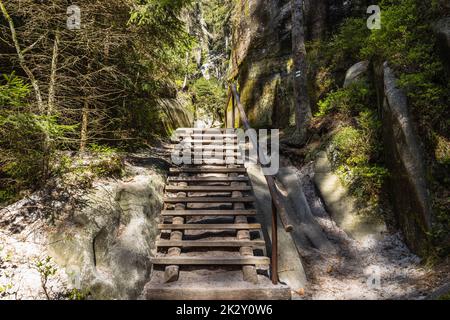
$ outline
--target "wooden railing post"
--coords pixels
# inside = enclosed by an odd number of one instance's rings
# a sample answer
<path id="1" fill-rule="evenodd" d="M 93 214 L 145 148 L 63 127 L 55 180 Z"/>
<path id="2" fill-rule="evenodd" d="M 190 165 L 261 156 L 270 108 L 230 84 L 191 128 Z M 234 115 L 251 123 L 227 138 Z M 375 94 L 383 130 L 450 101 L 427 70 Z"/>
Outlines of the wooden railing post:
<path id="1" fill-rule="evenodd" d="M 272 267 L 271 273 L 272 283 L 274 284 L 278 284 L 278 240 L 277 219 L 277 209 L 274 202 L 272 200 L 272 240 L 271 269 Z"/>
<path id="2" fill-rule="evenodd" d="M 232 120 L 232 124 L 231 128 L 235 129 L 236 127 L 236 118 L 235 109 L 236 111 L 235 100 L 233 93 L 232 96 L 232 117 L 231 122 Z"/>

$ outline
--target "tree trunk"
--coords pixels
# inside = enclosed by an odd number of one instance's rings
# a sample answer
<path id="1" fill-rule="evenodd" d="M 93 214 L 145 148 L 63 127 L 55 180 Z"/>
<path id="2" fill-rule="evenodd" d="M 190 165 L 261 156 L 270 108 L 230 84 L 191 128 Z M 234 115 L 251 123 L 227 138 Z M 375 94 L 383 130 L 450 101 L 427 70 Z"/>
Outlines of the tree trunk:
<path id="1" fill-rule="evenodd" d="M 47 114 L 50 116 L 54 111 L 56 107 L 55 103 L 56 99 L 55 94 L 56 96 L 56 81 L 58 61 L 59 48 L 60 36 L 60 32 L 56 30 L 53 48 L 53 52 L 51 66 L 51 72 L 49 85 L 48 100 Z"/>
<path id="2" fill-rule="evenodd" d="M 90 98 L 89 96 L 88 89 L 85 89 L 85 94 L 83 106 L 82 111 L 82 120 L 81 124 L 80 141 L 80 153 L 84 153 L 86 150 L 88 139 L 89 114 L 90 110 L 89 102 Z M 91 72 L 92 68 L 92 65 L 90 61 L 87 66 L 87 74 L 88 76 Z M 89 88 L 89 83 L 86 83 L 86 88 Z"/>
<path id="3" fill-rule="evenodd" d="M 298 142 L 303 142 L 306 134 L 307 126 L 312 116 L 309 96 L 307 89 L 307 71 L 306 58 L 305 35 L 305 21 L 303 12 L 304 0 L 291 0 L 292 9 L 292 37 L 293 57 L 294 69 L 293 73 L 294 79 L 294 100 L 296 120 L 297 138 Z"/>
<path id="4" fill-rule="evenodd" d="M 58 62 L 59 48 L 60 34 L 58 30 L 55 33 L 51 65 L 51 71 L 49 85 L 48 93 L 47 112 L 47 116 L 50 117 L 54 112 L 56 108 L 55 102 L 56 100 L 55 96 L 56 94 L 56 83 Z M 44 156 L 43 160 L 44 174 L 44 181 L 48 178 L 50 171 L 49 165 L 52 146 L 50 137 L 49 133 L 51 128 L 50 127 L 50 119 L 46 119 L 46 125 L 47 129 L 45 133 L 44 142 Z"/>
<path id="5" fill-rule="evenodd" d="M 86 147 L 88 138 L 88 131 L 89 111 L 89 105 L 88 100 L 86 97 L 85 99 L 82 111 L 82 121 L 81 125 L 80 144 L 80 152 L 83 153 L 86 151 Z"/>
<path id="6" fill-rule="evenodd" d="M 40 88 L 38 82 L 30 68 L 26 65 L 24 55 L 17 38 L 17 35 L 13 20 L 12 19 L 6 9 L 2 1 L 0 0 L 0 9 L 6 21 L 8 22 L 14 46 L 15 47 L 19 62 L 21 67 L 27 75 L 29 79 L 34 90 L 39 111 L 42 115 L 45 111 L 45 109 Z"/>

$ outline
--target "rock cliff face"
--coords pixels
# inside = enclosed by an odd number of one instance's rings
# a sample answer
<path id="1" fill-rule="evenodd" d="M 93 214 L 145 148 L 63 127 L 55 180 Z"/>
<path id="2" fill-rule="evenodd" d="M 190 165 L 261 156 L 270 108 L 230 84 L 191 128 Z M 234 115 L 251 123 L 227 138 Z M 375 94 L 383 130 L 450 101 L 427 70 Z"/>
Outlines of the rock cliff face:
<path id="1" fill-rule="evenodd" d="M 287 126 L 290 122 L 290 117 L 292 113 L 292 82 L 290 78 L 291 70 L 291 56 L 290 17 L 290 1 L 256 0 L 243 0 L 238 2 L 235 9 L 234 20 L 235 27 L 233 37 L 234 46 L 233 59 L 234 75 L 238 76 L 243 105 L 248 109 L 249 119 L 255 127 L 271 125 L 276 126 Z"/>
<path id="2" fill-rule="evenodd" d="M 233 23 L 233 68 L 232 77 L 238 79 L 242 101 L 247 110 L 249 119 L 254 127 L 268 126 L 283 127 L 294 125 L 292 63 L 291 14 L 291 0 L 238 0 L 235 9 Z M 332 26 L 338 24 L 351 8 L 357 4 L 361 6 L 364 1 L 322 0 L 305 0 L 305 14 L 307 23 L 306 32 L 308 40 L 320 39 Z"/>

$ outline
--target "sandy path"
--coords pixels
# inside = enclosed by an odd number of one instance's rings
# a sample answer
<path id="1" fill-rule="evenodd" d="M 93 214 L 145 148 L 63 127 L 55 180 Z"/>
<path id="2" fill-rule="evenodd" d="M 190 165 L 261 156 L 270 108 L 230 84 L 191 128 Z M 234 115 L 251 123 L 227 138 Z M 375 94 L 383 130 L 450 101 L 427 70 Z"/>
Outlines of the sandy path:
<path id="1" fill-rule="evenodd" d="M 331 256 L 324 256 L 317 252 L 305 252 L 303 257 L 310 285 L 305 290 L 303 299 L 329 299 L 336 300 L 359 299 L 425 299 L 436 287 L 448 282 L 448 269 L 445 267 L 440 270 L 433 270 L 422 266 L 420 258 L 410 252 L 402 240 L 400 234 L 385 234 L 382 240 L 377 240 L 368 238 L 361 243 L 351 238 L 335 224 L 326 211 L 320 198 L 317 194 L 312 181 L 313 173 L 311 163 L 298 171 L 305 193 L 314 215 L 324 230 L 327 236 L 338 248 L 338 254 Z"/>

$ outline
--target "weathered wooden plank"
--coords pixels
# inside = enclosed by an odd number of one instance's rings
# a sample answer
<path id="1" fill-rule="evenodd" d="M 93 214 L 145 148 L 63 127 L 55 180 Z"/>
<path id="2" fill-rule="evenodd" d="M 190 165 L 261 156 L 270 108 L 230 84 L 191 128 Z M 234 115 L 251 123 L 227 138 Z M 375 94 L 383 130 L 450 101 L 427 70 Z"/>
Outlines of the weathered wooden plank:
<path id="1" fill-rule="evenodd" d="M 189 288 L 170 287 L 162 288 L 156 288 L 152 287 L 145 290 L 145 298 L 148 300 L 176 300 L 180 301 L 193 300 L 255 300 L 260 300 L 264 301 L 271 300 L 291 300 L 291 291 L 288 287 L 250 288 L 240 288 L 237 290 L 232 285 L 227 288 L 205 288 L 201 287 Z"/>
<path id="2" fill-rule="evenodd" d="M 249 186 L 196 186 L 172 186 L 168 185 L 170 186 L 166 186 L 166 191 L 169 192 L 176 192 L 180 191 L 187 192 L 200 192 L 204 191 L 211 192 L 223 192 L 244 191 L 250 191 L 253 189 Z"/>
<path id="3" fill-rule="evenodd" d="M 253 224 L 158 224 L 158 229 L 161 230 L 256 230 L 261 229 L 261 225 L 258 223 Z"/>
<path id="4" fill-rule="evenodd" d="M 225 138 L 236 139 L 239 137 L 235 134 L 226 134 L 206 133 L 201 133 L 203 134 L 195 133 L 180 133 L 182 134 L 177 134 L 176 137 L 181 138 L 187 138 L 191 137 L 195 139 L 212 138 L 216 138 L 223 139 Z"/>
<path id="5" fill-rule="evenodd" d="M 217 168 L 197 167 L 185 167 L 181 168 L 170 168 L 170 172 L 173 173 L 246 173 L 246 168 Z"/>
<path id="6" fill-rule="evenodd" d="M 256 198 L 248 196 L 250 197 L 233 198 L 229 197 L 173 197 L 164 197 L 163 201 L 166 203 L 230 203 L 243 202 L 247 203 L 254 202 Z"/>
<path id="7" fill-rule="evenodd" d="M 209 257 L 206 256 L 202 257 L 195 257 L 178 256 L 174 257 L 159 257 L 151 258 L 151 263 L 159 265 L 270 265 L 270 259 L 266 257 L 217 257 L 213 256 Z"/>
<path id="8" fill-rule="evenodd" d="M 229 150 L 222 152 L 219 150 L 214 151 L 212 150 L 209 150 L 205 151 L 199 151 L 188 153 L 180 153 L 173 155 L 181 159 L 187 159 L 195 157 L 199 158 L 212 159 L 217 159 L 221 160 L 225 157 L 237 157 L 242 158 L 243 156 L 242 152 L 237 152 Z"/>
<path id="9" fill-rule="evenodd" d="M 220 247 L 224 248 L 231 247 L 242 247 L 242 246 L 255 248 L 256 247 L 264 247 L 266 243 L 262 240 L 245 241 L 237 240 L 201 240 L 189 241 L 185 240 L 181 241 L 161 240 L 156 241 L 156 247 L 174 247 L 193 248 L 197 248 Z"/>
<path id="10" fill-rule="evenodd" d="M 254 216 L 257 214 L 256 210 L 163 210 L 161 214 L 163 216 Z"/>
<path id="11" fill-rule="evenodd" d="M 236 131 L 234 129 L 220 128 L 178 128 L 176 131 L 176 133 L 181 133 L 200 132 L 232 132 Z"/>
<path id="12" fill-rule="evenodd" d="M 229 138 L 225 138 L 223 139 L 202 139 L 196 140 L 194 139 L 190 140 L 186 140 L 183 142 L 188 142 L 192 144 L 207 144 L 216 145 L 231 144 L 235 145 L 237 142 L 237 140 L 235 139 Z"/>
<path id="13" fill-rule="evenodd" d="M 249 178 L 245 176 L 246 177 L 170 177 L 168 178 L 168 182 L 174 182 L 172 183 L 179 182 L 209 182 L 207 183 L 216 182 L 232 182 L 234 181 L 245 182 L 249 181 Z"/>
<path id="14" fill-rule="evenodd" d="M 241 150 L 240 146 L 236 145 L 193 145 L 192 144 L 191 149 L 196 150 L 220 150 L 218 151 L 225 150 Z"/>

